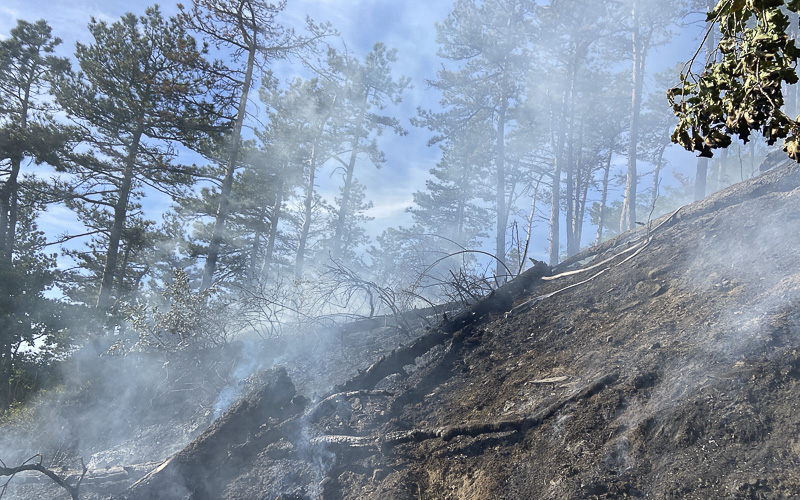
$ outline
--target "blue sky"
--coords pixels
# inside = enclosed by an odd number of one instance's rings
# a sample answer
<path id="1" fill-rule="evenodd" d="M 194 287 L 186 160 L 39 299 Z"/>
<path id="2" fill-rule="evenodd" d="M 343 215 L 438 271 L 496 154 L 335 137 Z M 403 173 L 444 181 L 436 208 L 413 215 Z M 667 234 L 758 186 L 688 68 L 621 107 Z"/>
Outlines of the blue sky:
<path id="1" fill-rule="evenodd" d="M 410 221 L 405 209 L 412 204 L 412 192 L 424 188 L 424 177 L 436 161 L 438 150 L 426 147 L 429 132 L 413 128 L 408 121 L 418 106 L 435 107 L 437 97 L 426 91 L 424 80 L 434 78 L 437 66 L 434 22 L 445 18 L 451 6 L 449 2 L 401 2 L 386 0 L 293 0 L 282 15 L 284 24 L 302 26 L 306 15 L 318 22 L 329 21 L 340 33 L 349 50 L 361 54 L 367 53 L 375 42 L 380 41 L 399 51 L 395 74 L 412 77 L 413 88 L 408 90 L 396 114 L 402 117 L 409 136 L 399 137 L 387 133 L 380 139 L 389 161 L 380 171 L 365 164 L 355 172 L 360 181 L 367 186 L 367 197 L 375 203 L 370 215 L 376 218 L 368 229 L 372 235 L 379 234 L 385 228 Z M 54 34 L 65 41 L 60 48 L 61 55 L 71 55 L 76 41 L 89 42 L 88 23 L 91 17 L 112 22 L 128 11 L 140 15 L 153 3 L 138 1 L 88 1 L 54 2 L 43 0 L 5 0 L 0 7 L 0 37 L 5 37 L 20 18 L 31 22 L 44 17 L 53 28 Z M 281 64 L 277 69 L 280 78 L 289 79 L 304 72 L 297 64 Z M 53 208 L 43 219 L 42 227 L 63 221 L 70 213 Z M 164 2 L 159 4 L 166 16 L 178 12 L 177 3 Z M 166 208 L 169 201 L 153 199 L 151 211 L 158 212 Z M 332 191 L 325 196 L 331 199 L 336 193 Z M 149 216 L 158 220 L 158 213 Z"/>
<path id="2" fill-rule="evenodd" d="M 410 223 L 410 218 L 404 209 L 412 205 L 412 192 L 424 189 L 424 182 L 439 156 L 438 148 L 427 147 L 430 132 L 412 127 L 408 120 L 415 115 L 417 107 L 432 108 L 437 106 L 438 95 L 428 89 L 425 80 L 434 78 L 441 63 L 436 54 L 434 23 L 444 19 L 452 7 L 452 2 L 447 0 L 290 0 L 283 18 L 284 24 L 302 26 L 304 18 L 309 15 L 316 21 L 329 21 L 340 33 L 349 50 L 363 56 L 377 40 L 398 51 L 396 75 L 411 76 L 413 88 L 406 92 L 403 102 L 395 112 L 409 132 L 409 136 L 399 137 L 388 132 L 380 139 L 388 161 L 380 171 L 365 163 L 357 168 L 356 176 L 367 188 L 367 198 L 375 204 L 370 214 L 376 219 L 366 228 L 372 236 L 378 235 L 387 227 Z M 89 34 L 86 27 L 91 17 L 113 22 L 127 11 L 140 14 L 153 3 L 140 1 L 86 1 L 55 2 L 44 0 L 5 0 L 0 6 L 0 37 L 6 36 L 18 19 L 33 21 L 44 17 L 53 28 L 54 34 L 64 40 L 61 55 L 70 55 L 76 41 L 89 42 Z M 697 43 L 693 36 L 682 36 L 648 60 L 648 68 L 654 69 L 689 57 Z M 692 155 L 674 149 L 669 156 L 683 174 L 693 176 L 694 160 Z M 49 224 L 62 230 L 68 212 L 55 208 L 43 218 L 42 225 L 45 230 Z M 275 69 L 278 76 L 285 80 L 304 73 L 299 64 L 278 64 Z M 150 218 L 160 220 L 159 212 L 168 208 L 168 200 L 155 198 L 150 201 Z M 546 227 L 540 227 L 534 250 L 542 259 L 547 245 Z M 177 13 L 176 3 L 165 2 L 159 4 L 166 15 Z M 331 186 L 323 195 L 331 201 L 336 194 L 336 182 L 325 182 Z M 644 187 L 649 181 L 642 179 Z"/>

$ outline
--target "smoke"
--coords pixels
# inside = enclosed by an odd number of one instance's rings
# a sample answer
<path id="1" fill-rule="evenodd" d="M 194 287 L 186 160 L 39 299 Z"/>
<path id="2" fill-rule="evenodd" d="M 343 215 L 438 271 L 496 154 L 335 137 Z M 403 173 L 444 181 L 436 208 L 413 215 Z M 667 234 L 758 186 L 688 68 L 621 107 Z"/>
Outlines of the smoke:
<path id="1" fill-rule="evenodd" d="M 395 240 L 373 249 L 373 258 L 364 255 L 383 231 L 412 223 L 413 192 L 426 192 L 429 182 L 438 180 L 427 172 L 443 159 L 443 148 L 425 146 L 439 132 L 408 124 L 421 110 L 440 112 L 441 93 L 430 88 L 439 68 L 457 69 L 458 63 L 439 58 L 434 20 L 443 20 L 455 5 L 447 2 L 327 2 L 310 1 L 289 2 L 288 20 L 299 27 L 309 11 L 319 20 L 331 19 L 350 45 L 330 42 L 356 56 L 366 54 L 378 39 L 399 52 L 392 74 L 411 76 L 414 85 L 390 111 L 410 134 L 378 134 L 374 141 L 387 160 L 380 170 L 359 163 L 357 174 L 373 207 L 360 213 L 375 220 L 361 222 L 367 237 L 348 249 L 356 256 L 348 263 L 363 281 L 327 282 L 323 269 L 333 261 L 326 246 L 340 189 L 341 165 L 332 160 L 320 166 L 315 187 L 314 220 L 308 247 L 309 270 L 297 281 L 291 271 L 304 200 L 301 188 L 293 189 L 283 207 L 290 214 L 279 222 L 274 263 L 256 267 L 267 284 L 263 289 L 249 288 L 238 297 L 239 275 L 251 249 L 266 246 L 244 231 L 225 235 L 242 245 L 223 258 L 223 272 L 232 277 L 226 291 L 247 304 L 235 310 L 246 326 L 237 329 L 237 341 L 220 350 L 210 350 L 193 359 L 177 359 L 157 350 L 123 356 L 100 355 L 104 350 L 87 346 L 61 362 L 62 382 L 30 404 L 0 438 L 0 459 L 16 464 L 41 451 L 52 465 L 82 455 L 92 468 L 165 459 L 185 445 L 236 402 L 248 377 L 260 370 L 283 364 L 301 393 L 315 400 L 373 360 L 408 340 L 409 333 L 379 317 L 394 310 L 375 296 L 409 268 L 393 255 Z M 748 206 L 725 226 L 716 227 L 697 242 L 697 258 L 686 257 L 686 294 L 730 302 L 704 325 L 676 324 L 678 338 L 688 345 L 658 368 L 658 382 L 646 404 L 634 404 L 626 409 L 630 429 L 650 416 L 662 414 L 743 360 L 777 352 L 767 348 L 773 340 L 764 328 L 765 320 L 787 307 L 800 293 L 800 284 L 783 280 L 772 256 L 773 242 L 786 240 L 783 212 Z M 624 107 L 613 92 L 627 93 L 629 63 L 596 64 L 603 60 L 625 60 L 625 49 L 602 44 L 600 36 L 590 47 L 572 90 L 581 98 L 572 106 L 576 114 L 563 118 L 576 136 L 572 168 L 585 168 L 589 206 L 601 197 L 594 187 L 608 149 L 612 179 L 625 171 L 625 126 L 605 120 Z M 536 39 L 539 66 L 518 84 L 529 87 L 529 95 L 519 97 L 519 112 L 508 132 L 508 149 L 516 165 L 535 165 L 539 179 L 550 185 L 560 103 L 569 87 L 560 68 L 562 49 L 573 41 L 557 36 Z M 153 287 L 166 278 L 165 267 L 193 267 L 198 256 L 187 249 L 198 242 L 184 235 L 198 214 L 163 229 L 167 236 L 158 243 L 163 251 L 141 258 L 142 268 L 157 270 L 147 278 Z M 646 88 L 659 95 L 652 74 L 686 59 L 688 34 L 650 53 Z M 527 173 L 517 172 L 509 197 L 510 227 L 525 227 L 531 204 Z M 312 495 L 321 494 L 322 484 L 335 456 L 319 446 L 304 450 L 313 470 Z M 74 32 L 76 18 L 86 14 L 73 8 L 67 17 L 61 9 L 51 19 L 56 34 L 68 33 L 68 48 L 89 35 Z M 420 287 L 393 299 L 400 310 L 426 304 L 417 297 L 448 299 L 442 292 Z M 295 61 L 280 61 L 273 68 L 283 90 L 296 77 L 312 76 Z M 68 224 L 61 208 L 41 218 L 44 231 L 59 236 Z M 142 209 L 145 217 L 164 212 L 166 198 L 147 189 Z M 684 178 L 693 171 L 694 157 L 669 150 L 666 157 Z M 535 225 L 530 254 L 541 258 L 549 238 L 546 224 Z M 627 441 L 619 440 L 608 464 L 625 470 L 630 460 Z M 372 328 L 343 334 L 338 324 L 374 315 Z M 582 19 L 602 19 L 603 2 L 580 2 Z M 323 117 L 310 100 L 292 110 L 313 122 Z M 17 7 L 21 18 L 39 18 L 35 2 Z M 255 104 L 253 129 L 263 126 L 266 104 Z M 593 233 L 587 220 L 578 218 L 572 228 L 585 227 L 583 244 Z M 469 200 L 484 210 L 493 210 L 494 198 Z M 549 202 L 539 203 L 536 221 L 548 219 Z M 187 150 L 179 157 L 187 164 L 206 161 Z M 584 22 L 573 18 L 576 37 L 588 31 Z M 612 184 L 608 206 L 621 197 L 619 189 Z M 606 139 L 592 133 L 614 129 L 617 135 Z M 122 10 L 99 16 L 112 22 Z M 669 10 L 652 1 L 652 13 Z M 370 275 L 365 263 L 382 265 Z M 493 248 L 491 238 L 482 237 L 485 248 Z M 594 92 L 601 82 L 609 93 Z M 600 66 L 614 73 L 605 79 Z M 665 182 L 679 187 L 683 178 Z M 608 113 L 596 107 L 610 102 Z M 129 10 L 127 4 L 107 8 Z M 625 112 L 613 117 L 624 123 Z M 77 239 L 67 248 L 80 249 Z M 564 32 L 556 22 L 550 28 Z M 488 163 L 480 153 L 478 163 Z M 71 267 L 61 259 L 58 266 Z"/>
<path id="2" fill-rule="evenodd" d="M 241 394 L 245 379 L 260 370 L 264 368 L 263 361 L 257 354 L 260 350 L 257 344 L 252 340 L 242 340 L 240 343 L 240 354 L 234 361 L 235 365 L 227 377 L 228 383 L 222 387 L 213 408 L 213 418 L 215 419 L 222 415 L 238 398 Z"/>
<path id="3" fill-rule="evenodd" d="M 670 321 L 659 316 L 657 322 L 665 326 L 647 326 L 645 339 L 659 339 L 656 344 L 638 346 L 629 354 L 637 363 L 627 361 L 627 354 L 620 358 L 623 369 L 639 371 L 635 380 L 647 397 L 627 400 L 619 415 L 622 432 L 606 445 L 607 462 L 621 473 L 636 464 L 636 454 L 631 444 L 642 429 L 656 422 L 668 429 L 679 430 L 690 402 L 721 395 L 737 400 L 747 394 L 751 368 L 782 356 L 793 349 L 800 335 L 800 319 L 796 307 L 800 297 L 800 281 L 793 251 L 800 242 L 795 233 L 786 231 L 787 223 L 796 217 L 800 204 L 797 191 L 764 195 L 749 201 L 743 190 L 730 189 L 728 194 L 737 204 L 725 209 L 726 197 L 716 196 L 696 208 L 720 204 L 722 208 L 675 227 L 686 246 L 677 259 L 678 265 L 661 263 L 676 270 L 684 269 L 665 285 L 670 289 L 663 295 L 670 301 L 668 308 L 675 317 Z M 669 233 L 657 237 L 661 245 L 668 245 Z M 650 271 L 661 277 L 661 271 L 656 268 Z M 685 437 L 669 436 L 676 441 Z"/>

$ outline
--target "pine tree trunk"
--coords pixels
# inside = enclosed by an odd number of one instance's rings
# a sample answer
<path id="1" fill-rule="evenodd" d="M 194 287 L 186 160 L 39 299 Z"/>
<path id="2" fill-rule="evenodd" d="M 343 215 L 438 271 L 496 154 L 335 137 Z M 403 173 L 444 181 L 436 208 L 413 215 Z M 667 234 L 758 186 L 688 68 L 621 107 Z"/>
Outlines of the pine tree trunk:
<path id="1" fill-rule="evenodd" d="M 18 187 L 18 179 L 21 167 L 21 156 L 15 155 L 11 160 L 11 167 L 8 178 L 0 191 L 0 258 L 4 264 L 11 264 L 12 257 L 15 240 L 16 213 L 16 202 Z"/>
<path id="2" fill-rule="evenodd" d="M 639 134 L 639 120 L 643 88 L 644 64 L 644 49 L 639 31 L 639 21 L 640 11 L 639 0 L 634 0 L 632 14 L 633 79 L 633 85 L 631 103 L 631 112 L 629 134 L 628 163 L 625 193 L 620 228 L 620 233 L 629 230 L 635 226 L 637 217 L 636 206 L 638 175 L 637 168 L 637 149 Z"/>
<path id="3" fill-rule="evenodd" d="M 6 409 L 12 401 L 11 380 L 13 375 L 12 346 L 10 342 L 10 336 L 2 341 L 2 352 L 0 352 L 0 381 L 3 385 L 0 388 L 0 409 Z"/>
<path id="4" fill-rule="evenodd" d="M 261 253 L 262 222 L 266 216 L 264 209 L 261 206 L 258 216 L 258 221 L 253 238 L 253 242 L 250 254 L 250 262 L 248 267 L 247 276 L 248 282 L 253 283 L 256 278 L 259 260 Z"/>
<path id="5" fill-rule="evenodd" d="M 568 257 L 574 254 L 574 219 L 575 215 L 574 210 L 575 186 L 573 156 L 573 150 L 571 140 L 570 141 L 567 154 L 566 185 L 566 198 L 565 202 L 566 208 L 566 227 L 567 255 Z M 570 131 L 570 136 L 573 134 Z"/>
<path id="6" fill-rule="evenodd" d="M 567 257 L 571 256 L 578 252 L 575 248 L 575 228 L 576 223 L 575 218 L 576 214 L 575 209 L 575 205 L 577 196 L 576 171 L 575 122 L 574 123 L 575 109 L 575 89 L 577 77 L 577 49 L 573 49 L 574 51 L 572 60 L 570 66 L 570 79 L 568 109 L 567 115 L 570 119 L 567 123 L 568 129 L 567 149 L 566 172 L 566 198 L 565 202 L 566 208 L 566 223 Z"/>
<path id="7" fill-rule="evenodd" d="M 117 281 L 116 285 L 117 295 L 118 297 L 122 297 L 125 290 L 125 280 L 128 270 L 130 258 L 131 247 L 131 243 L 129 241 L 128 244 L 124 245 L 123 256 L 122 262 L 118 269 L 116 281 Z"/>
<path id="8" fill-rule="evenodd" d="M 655 211 L 655 207 L 659 193 L 660 177 L 660 172 L 663 165 L 663 158 L 666 148 L 669 143 L 665 141 L 661 147 L 660 147 L 656 162 L 653 178 L 650 207 L 651 213 Z"/>
<path id="9" fill-rule="evenodd" d="M 496 190 L 497 212 L 496 243 L 496 257 L 498 261 L 496 265 L 496 274 L 500 279 L 500 283 L 504 283 L 508 277 L 505 264 L 506 262 L 506 229 L 508 216 L 506 211 L 505 186 L 505 128 L 508 103 L 507 98 L 503 95 L 498 120 L 496 142 Z"/>
<path id="10" fill-rule="evenodd" d="M 226 221 L 230 208 L 230 201 L 235 171 L 237 166 L 241 140 L 241 134 L 245 117 L 249 91 L 251 86 L 256 54 L 256 47 L 253 43 L 249 50 L 244 81 L 237 111 L 237 115 L 232 132 L 230 148 L 227 160 L 224 178 L 220 190 L 220 200 L 215 220 L 211 239 L 202 277 L 201 289 L 205 289 L 211 286 L 221 247 Z"/>
<path id="11" fill-rule="evenodd" d="M 604 175 L 602 184 L 602 188 L 600 206 L 600 211 L 597 231 L 596 240 L 596 244 L 600 244 L 602 241 L 603 232 L 605 221 L 605 211 L 607 200 L 611 164 L 613 155 L 613 147 L 610 145 L 605 167 L 604 168 Z"/>
<path id="12" fill-rule="evenodd" d="M 709 159 L 704 157 L 702 157 L 697 159 L 696 178 L 694 196 L 694 201 L 698 201 L 704 198 L 707 190 L 707 178 Z"/>
<path id="13" fill-rule="evenodd" d="M 717 189 L 718 191 L 724 188 L 726 184 L 727 170 L 727 166 L 729 153 L 728 148 L 723 148 L 720 152 L 719 162 L 716 179 L 717 183 Z"/>
<path id="14" fill-rule="evenodd" d="M 304 219 L 298 243 L 298 247 L 296 255 L 294 278 L 300 278 L 303 272 L 305 257 L 305 251 L 310 230 L 313 206 L 314 184 L 316 169 L 314 155 L 312 152 L 312 157 L 310 169 L 309 181 L 306 190 L 306 194 L 304 202 Z"/>
<path id="15" fill-rule="evenodd" d="M 587 178 L 585 181 L 582 180 L 579 185 L 582 186 L 578 200 L 578 205 L 576 208 L 576 213 L 577 215 L 576 220 L 577 224 L 574 232 L 576 253 L 580 251 L 580 247 L 582 238 L 583 222 L 584 221 L 586 204 L 590 182 Z"/>
<path id="16" fill-rule="evenodd" d="M 560 188 L 562 168 L 562 160 L 564 144 L 564 138 L 566 115 L 566 104 L 568 92 L 566 89 L 562 98 L 561 113 L 556 141 L 556 153 L 554 163 L 554 168 L 551 197 L 550 234 L 549 256 L 550 266 L 554 266 L 558 264 L 559 260 L 560 240 L 560 207 L 561 201 L 560 192 Z"/>
<path id="17" fill-rule="evenodd" d="M 127 209 L 133 182 L 135 165 L 141 138 L 143 134 L 143 123 L 140 123 L 129 146 L 118 197 L 114 210 L 114 217 L 112 226 L 109 236 L 109 240 L 96 308 L 106 311 L 110 305 L 110 300 L 116 271 L 120 244 L 127 216 Z"/>
<path id="18" fill-rule="evenodd" d="M 296 255 L 294 275 L 296 279 L 302 277 L 305 259 L 305 252 L 311 225 L 312 217 L 315 180 L 317 165 L 317 146 L 320 140 L 325 126 L 333 111 L 333 106 L 321 123 L 313 144 L 312 143 L 311 157 L 309 161 L 309 179 L 306 188 L 304 204 L 304 218 L 300 233 Z"/>
<path id="19" fill-rule="evenodd" d="M 360 112 L 359 118 L 355 128 L 355 135 L 352 141 L 352 149 L 350 158 L 346 168 L 345 181 L 342 192 L 342 198 L 337 220 L 333 241 L 332 251 L 335 258 L 341 256 L 342 250 L 342 244 L 348 211 L 355 167 L 359 150 L 359 145 L 361 137 L 361 130 L 363 125 L 365 110 Z"/>
<path id="20" fill-rule="evenodd" d="M 13 251 L 15 243 L 15 233 L 17 218 L 18 181 L 21 168 L 22 154 L 13 154 L 10 159 L 11 167 L 8 178 L 0 191 L 0 258 L 4 264 L 11 265 Z M 31 70 L 23 92 L 22 107 L 20 113 L 19 129 L 23 134 L 27 131 L 28 113 L 30 102 L 30 95 L 35 69 L 35 65 Z"/>
<path id="21" fill-rule="evenodd" d="M 272 263 L 273 254 L 278 231 L 278 226 L 281 215 L 281 208 L 283 201 L 283 180 L 278 180 L 276 197 L 272 212 L 270 223 L 270 229 L 264 262 L 262 269 L 262 275 L 265 279 L 269 274 L 269 269 Z"/>

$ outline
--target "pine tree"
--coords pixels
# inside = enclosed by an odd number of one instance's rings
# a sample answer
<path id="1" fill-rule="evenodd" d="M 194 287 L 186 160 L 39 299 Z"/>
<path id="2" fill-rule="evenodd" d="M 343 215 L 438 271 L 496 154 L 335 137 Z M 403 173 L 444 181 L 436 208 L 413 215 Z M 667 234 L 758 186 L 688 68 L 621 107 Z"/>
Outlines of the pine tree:
<path id="1" fill-rule="evenodd" d="M 351 245 L 361 240 L 359 236 L 346 234 L 348 230 L 356 230 L 354 223 L 358 212 L 365 209 L 360 199 L 364 193 L 356 188 L 355 170 L 360 156 L 366 156 L 373 165 L 379 168 L 385 161 L 385 156 L 378 146 L 377 137 L 387 128 L 400 135 L 406 134 L 398 120 L 390 115 L 380 113 L 389 106 L 400 103 L 404 90 L 410 86 L 410 80 L 404 76 L 396 79 L 392 76 L 391 66 L 396 60 L 396 50 L 386 48 L 383 43 L 377 42 L 362 62 L 347 53 L 342 54 L 330 48 L 328 55 L 329 78 L 341 89 L 336 94 L 341 96 L 333 118 L 342 142 L 349 144 L 349 150 L 332 158 L 343 167 L 343 182 L 340 196 L 337 201 L 338 211 L 330 248 L 335 259 L 355 250 Z"/>
<path id="2" fill-rule="evenodd" d="M 19 198 L 21 186 L 22 164 L 25 159 L 31 159 L 38 163 L 46 162 L 54 166 L 60 165 L 69 149 L 72 138 L 70 129 L 58 123 L 52 117 L 59 109 L 45 99 L 50 90 L 49 82 L 69 70 L 69 63 L 66 59 L 55 56 L 53 51 L 62 41 L 52 36 L 50 26 L 43 20 L 32 23 L 20 20 L 7 39 L 0 41 L 0 130 L 0 172 L 2 179 L 0 186 L 0 260 L 4 266 L 10 265 L 14 251 Z"/>
<path id="3" fill-rule="evenodd" d="M 103 248 L 104 260 L 96 306 L 103 311 L 110 306 L 119 265 L 120 251 L 133 201 L 142 195 L 141 189 L 146 186 L 171 194 L 181 193 L 181 187 L 192 183 L 192 170 L 174 165 L 171 160 L 176 155 L 175 143 L 196 146 L 207 134 L 217 131 L 218 111 L 206 97 L 214 92 L 214 71 L 204 57 L 204 51 L 175 18 L 165 20 L 158 9 L 153 6 L 141 18 L 129 13 L 113 24 L 94 20 L 88 25 L 95 42 L 89 45 L 77 44 L 76 55 L 82 72 L 57 81 L 56 94 L 58 102 L 87 132 L 85 138 L 95 153 L 73 169 L 77 180 L 68 193 L 73 202 L 86 205 L 85 214 L 104 212 L 110 219 L 109 228 L 104 236 Z"/>
<path id="4" fill-rule="evenodd" d="M 529 41 L 532 33 L 532 18 L 535 2 L 528 0 L 457 0 L 451 12 L 442 24 L 437 24 L 437 40 L 441 57 L 459 66 L 454 70 L 443 68 L 438 72 L 438 79 L 431 84 L 442 93 L 443 112 L 422 112 L 418 123 L 433 130 L 454 132 L 473 129 L 476 123 L 490 124 L 492 132 L 479 147 L 492 153 L 496 218 L 495 238 L 496 242 L 497 274 L 503 277 L 506 257 L 506 234 L 509 215 L 506 142 L 508 133 L 515 125 L 517 106 L 523 100 L 525 93 L 525 75 L 530 63 Z"/>
<path id="5" fill-rule="evenodd" d="M 64 354 L 76 339 L 70 328 L 78 324 L 77 317 L 81 317 L 81 325 L 90 330 L 93 316 L 81 308 L 50 297 L 47 294 L 62 277 L 56 269 L 56 254 L 45 252 L 46 242 L 44 233 L 37 227 L 36 217 L 45 207 L 45 203 L 37 193 L 49 188 L 45 182 L 29 177 L 20 180 L 19 195 L 16 200 L 16 215 L 13 265 L 0 267 L 0 410 L 24 398 L 39 385 L 44 378 L 43 371 L 51 360 Z"/>
<path id="6" fill-rule="evenodd" d="M 225 96 L 234 102 L 232 108 L 235 118 L 224 156 L 224 172 L 220 189 L 213 230 L 204 267 L 201 288 L 208 288 L 212 283 L 230 209 L 231 197 L 236 169 L 240 166 L 240 153 L 242 133 L 248 111 L 249 94 L 253 86 L 256 69 L 263 70 L 267 64 L 294 54 L 310 49 L 319 38 L 329 35 L 330 31 L 327 25 L 314 25 L 309 19 L 308 23 L 309 36 L 300 36 L 277 22 L 277 17 L 285 8 L 286 0 L 273 4 L 258 0 L 194 0 L 190 9 L 179 5 L 181 11 L 180 18 L 184 26 L 201 34 L 210 43 L 229 52 L 231 64 L 222 71 L 230 85 Z"/>
<path id="7" fill-rule="evenodd" d="M 465 248 L 475 248 L 479 246 L 479 239 L 487 237 L 486 228 L 491 225 L 492 217 L 484 203 L 493 200 L 493 190 L 486 184 L 485 179 L 490 176 L 491 152 L 480 148 L 481 138 L 491 133 L 491 129 L 482 131 L 477 125 L 472 133 L 453 134 L 452 138 L 442 145 L 442 160 L 430 172 L 433 178 L 426 181 L 426 190 L 415 192 L 413 196 L 416 207 L 409 209 L 420 232 L 438 235 L 451 241 L 457 246 Z M 441 241 L 434 247 L 454 249 L 452 245 Z"/>
<path id="8" fill-rule="evenodd" d="M 73 144 L 72 130 L 53 119 L 58 107 L 49 102 L 50 81 L 70 69 L 67 60 L 53 55 L 61 40 L 52 36 L 51 29 L 43 19 L 33 24 L 20 19 L 8 38 L 0 41 L 0 379 L 0 410 L 26 394 L 17 387 L 33 388 L 24 379 L 36 380 L 35 372 L 26 377 L 26 366 L 35 369 L 55 351 L 69 343 L 66 327 L 66 306 L 45 297 L 44 293 L 51 288 L 57 276 L 55 269 L 55 255 L 44 253 L 45 242 L 43 233 L 37 229 L 36 216 L 49 202 L 53 202 L 51 186 L 31 174 L 26 176 L 23 166 L 27 160 L 59 167 L 68 155 Z M 35 351 L 30 351 L 34 344 L 39 348 Z"/>

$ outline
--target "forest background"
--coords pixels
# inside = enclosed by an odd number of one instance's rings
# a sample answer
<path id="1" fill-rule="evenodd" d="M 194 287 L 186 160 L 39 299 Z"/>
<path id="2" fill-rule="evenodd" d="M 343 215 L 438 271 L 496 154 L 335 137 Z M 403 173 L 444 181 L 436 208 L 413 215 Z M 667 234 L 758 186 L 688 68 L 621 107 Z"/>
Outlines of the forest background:
<path id="1" fill-rule="evenodd" d="M 0 407 L 9 408 L 58 378 L 57 363 L 87 343 L 101 352 L 178 352 L 223 347 L 238 335 L 279 336 L 293 329 L 456 301 L 469 302 L 531 265 L 529 257 L 555 264 L 582 249 L 754 174 L 769 150 L 763 140 L 732 144 L 713 159 L 695 158 L 669 142 L 676 122 L 665 96 L 704 37 L 706 13 L 716 2 L 681 0 L 538 1 L 530 0 L 458 0 L 454 2 L 302 1 L 274 4 L 250 0 L 199 1 L 155 8 L 118 3 L 55 5 L 13 1 L 0 8 L 0 339 Z M 713 33 L 696 59 L 697 68 L 715 56 Z M 793 85 L 786 92 L 787 114 L 797 116 L 798 94 Z"/>

